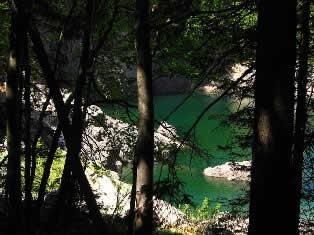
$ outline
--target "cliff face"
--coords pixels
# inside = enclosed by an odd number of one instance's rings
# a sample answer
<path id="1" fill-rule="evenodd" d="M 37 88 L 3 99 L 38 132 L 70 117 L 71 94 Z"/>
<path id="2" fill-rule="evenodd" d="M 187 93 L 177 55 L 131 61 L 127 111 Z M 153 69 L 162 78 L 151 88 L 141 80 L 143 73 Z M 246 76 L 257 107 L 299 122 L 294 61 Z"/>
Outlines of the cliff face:
<path id="1" fill-rule="evenodd" d="M 172 95 L 177 94 L 184 93 L 191 89 L 192 85 L 191 81 L 188 80 L 188 79 L 181 77 L 170 78 L 164 77 L 160 77 L 162 78 L 155 79 L 153 82 L 153 91 L 154 95 Z"/>
<path id="2" fill-rule="evenodd" d="M 188 91 L 192 88 L 192 82 L 188 79 L 182 76 L 176 75 L 178 76 L 171 77 L 161 76 L 153 79 L 153 92 L 154 96 L 169 95 L 174 95 L 184 93 Z M 130 93 L 131 96 L 137 93 L 136 84 L 136 67 L 131 65 L 128 69 L 126 65 L 124 69 L 124 73 L 127 80 L 133 81 L 132 86 L 128 87 L 134 91 Z M 153 72 L 153 76 L 160 69 L 160 65 L 158 64 L 153 63 L 152 68 Z"/>

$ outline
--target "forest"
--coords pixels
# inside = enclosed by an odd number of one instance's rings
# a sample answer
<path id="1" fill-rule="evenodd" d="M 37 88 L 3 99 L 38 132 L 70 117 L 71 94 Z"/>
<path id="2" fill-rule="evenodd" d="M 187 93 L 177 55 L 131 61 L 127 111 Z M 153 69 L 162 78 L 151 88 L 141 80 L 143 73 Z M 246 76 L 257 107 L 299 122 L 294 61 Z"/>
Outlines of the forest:
<path id="1" fill-rule="evenodd" d="M 310 0 L 130 0 L 0 0 L 0 235 L 172 235 L 314 235 L 314 2 Z"/>

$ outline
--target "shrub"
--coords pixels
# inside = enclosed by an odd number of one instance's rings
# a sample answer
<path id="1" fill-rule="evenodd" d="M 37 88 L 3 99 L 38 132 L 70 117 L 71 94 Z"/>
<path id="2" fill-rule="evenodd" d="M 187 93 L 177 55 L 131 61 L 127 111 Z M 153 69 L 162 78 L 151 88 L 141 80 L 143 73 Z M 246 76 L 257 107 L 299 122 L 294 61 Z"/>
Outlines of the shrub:
<path id="1" fill-rule="evenodd" d="M 201 221 L 208 220 L 212 218 L 218 213 L 220 212 L 221 205 L 219 204 L 218 204 L 214 207 L 212 207 L 211 208 L 209 199 L 206 197 L 205 197 L 201 205 L 196 207 L 192 206 L 189 204 L 184 204 L 180 206 L 179 207 L 180 210 L 188 216 L 196 219 Z"/>

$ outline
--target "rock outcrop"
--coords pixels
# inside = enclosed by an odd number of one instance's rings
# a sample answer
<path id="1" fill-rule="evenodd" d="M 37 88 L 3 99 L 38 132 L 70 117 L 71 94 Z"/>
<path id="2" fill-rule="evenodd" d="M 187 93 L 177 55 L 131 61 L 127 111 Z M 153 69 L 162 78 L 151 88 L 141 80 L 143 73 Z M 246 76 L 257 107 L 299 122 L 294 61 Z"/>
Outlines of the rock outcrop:
<path id="1" fill-rule="evenodd" d="M 245 235 L 248 233 L 249 219 L 246 217 L 235 215 L 228 212 L 219 212 L 214 219 L 213 217 L 210 221 L 204 221 L 200 224 L 198 226 L 197 230 L 197 234 L 208 235 Z M 313 225 L 307 223 L 301 220 L 299 226 L 300 235 L 313 235 L 314 230 Z M 270 233 L 272 228 L 269 228 Z"/>
<path id="2" fill-rule="evenodd" d="M 233 180 L 249 181 L 251 164 L 251 161 L 244 161 L 240 162 L 227 162 L 224 164 L 213 167 L 209 167 L 205 169 L 204 169 L 203 173 L 205 176 L 214 177 L 225 178 L 232 181 Z"/>
<path id="3" fill-rule="evenodd" d="M 219 212 L 215 217 L 208 221 L 204 221 L 198 225 L 197 230 L 197 234 L 216 235 L 246 235 L 248 231 L 248 229 L 249 219 L 233 215 L 231 213 L 225 212 Z"/>
<path id="4" fill-rule="evenodd" d="M 88 170 L 87 175 L 91 185 L 94 191 L 97 196 L 97 203 L 103 207 L 103 212 L 107 214 L 115 214 L 122 217 L 126 216 L 129 210 L 130 203 L 130 199 L 131 185 L 125 183 L 119 180 L 119 177 L 117 173 L 110 171 L 106 171 L 106 173 L 102 175 L 95 174 L 92 170 Z M 183 213 L 165 201 L 154 198 L 154 215 L 155 221 L 163 226 L 179 226 L 188 223 L 188 221 L 184 213 Z"/>
<path id="5" fill-rule="evenodd" d="M 92 121 L 90 125 L 86 129 L 83 138 L 82 151 L 89 159 L 92 158 L 95 162 L 103 164 L 109 164 L 107 168 L 116 171 L 120 163 L 116 161 L 129 161 L 133 158 L 137 135 L 137 130 L 136 126 L 118 120 L 104 114 L 100 108 L 96 106 L 91 106 L 88 110 L 89 115 L 96 121 Z M 176 146 L 177 142 L 176 141 L 177 136 L 174 127 L 162 122 L 163 127 L 158 128 L 154 135 L 155 147 L 155 152 L 164 155 L 168 154 L 168 149 Z M 101 124 L 101 126 L 97 126 L 97 119 Z"/>

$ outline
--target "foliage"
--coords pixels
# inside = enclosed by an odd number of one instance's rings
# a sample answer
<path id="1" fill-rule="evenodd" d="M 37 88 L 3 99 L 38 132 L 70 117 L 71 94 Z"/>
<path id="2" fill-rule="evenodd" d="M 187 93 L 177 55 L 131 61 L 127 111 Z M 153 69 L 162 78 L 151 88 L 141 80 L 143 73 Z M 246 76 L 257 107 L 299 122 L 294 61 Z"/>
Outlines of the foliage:
<path id="1" fill-rule="evenodd" d="M 52 165 L 49 178 L 47 183 L 47 187 L 46 189 L 48 193 L 55 190 L 59 187 L 64 165 L 66 152 L 58 148 L 55 155 L 54 161 Z M 32 193 L 34 196 L 37 195 L 39 188 L 44 169 L 47 157 L 48 151 L 46 146 L 41 139 L 37 142 L 36 153 L 36 169 Z M 0 185 L 4 185 L 6 170 L 6 161 L 7 151 L 0 151 L 0 160 L 1 164 L 0 175 Z M 24 176 L 24 156 L 22 156 L 21 169 L 22 179 Z M 24 187 L 24 184 L 21 185 Z M 24 181 L 21 182 L 24 183 Z"/>
<path id="2" fill-rule="evenodd" d="M 51 192 L 59 188 L 64 165 L 66 152 L 58 148 L 55 154 L 54 160 L 51 169 L 49 178 L 47 182 L 47 186 L 46 190 L 47 192 Z M 45 165 L 47 157 L 47 149 L 45 145 L 40 141 L 37 145 L 37 164 L 32 192 L 36 195 L 39 189 L 40 184 L 44 170 Z"/>
<path id="3" fill-rule="evenodd" d="M 6 2 L 1 2 L 0 5 L 0 82 L 4 81 L 5 74 L 7 62 L 7 58 L 8 52 L 7 48 L 8 44 L 8 40 L 9 22 L 9 14 L 8 3 Z"/>
<path id="4" fill-rule="evenodd" d="M 65 151 L 58 148 L 55 154 L 54 160 L 52 166 L 51 165 L 50 175 L 47 184 L 46 190 L 47 192 L 51 192 L 59 188 L 64 165 L 66 152 Z M 33 196 L 37 196 L 43 173 L 48 153 L 48 151 L 47 147 L 44 142 L 40 139 L 39 140 L 36 147 L 36 169 L 35 174 L 32 191 Z M 25 163 L 24 160 L 24 156 L 22 156 L 21 169 L 22 178 L 24 178 L 24 167 Z M 22 181 L 22 186 L 24 189 L 24 181 Z"/>
<path id="5" fill-rule="evenodd" d="M 180 229 L 172 228 L 167 228 L 165 229 L 159 229 L 156 233 L 156 235 L 184 235 L 182 234 L 189 235 L 194 235 L 194 233 L 191 233 L 184 231 L 184 233 L 179 230 Z"/>
<path id="6" fill-rule="evenodd" d="M 136 113 L 132 110 L 124 108 L 117 104 L 114 104 L 110 105 L 103 105 L 103 110 L 105 114 L 113 118 L 121 121 L 126 123 L 133 124 L 137 123 L 137 111 Z"/>
<path id="7" fill-rule="evenodd" d="M 197 206 L 194 207 L 189 204 L 184 204 L 180 206 L 179 207 L 180 210 L 188 216 L 196 219 L 200 221 L 208 220 L 212 218 L 220 212 L 221 205 L 219 204 L 212 208 L 210 205 L 210 203 L 209 198 L 205 197 L 201 205 Z"/>
<path id="8" fill-rule="evenodd" d="M 216 80 L 217 79 L 222 80 L 223 75 L 230 66 L 236 62 L 250 60 L 254 59 L 255 29 L 257 18 L 256 10 L 254 4 L 243 1 L 200 1 L 199 4 L 194 4 L 193 8 L 195 12 L 199 12 L 199 14 L 191 14 L 186 20 L 179 24 L 174 23 L 157 31 L 158 35 L 153 45 L 153 50 L 158 50 L 155 54 L 154 60 L 158 61 L 165 60 L 165 65 L 158 69 L 170 77 L 174 76 L 178 74 L 190 79 L 195 82 Z M 228 12 L 223 10 L 231 8 Z M 213 69 L 209 69 L 216 63 Z"/>

